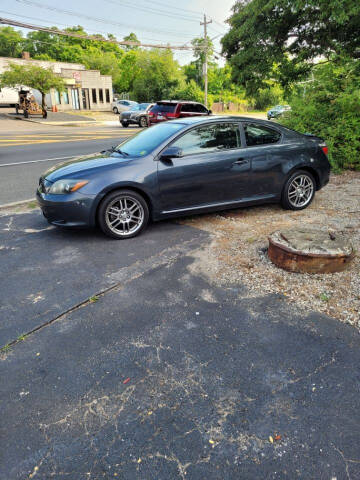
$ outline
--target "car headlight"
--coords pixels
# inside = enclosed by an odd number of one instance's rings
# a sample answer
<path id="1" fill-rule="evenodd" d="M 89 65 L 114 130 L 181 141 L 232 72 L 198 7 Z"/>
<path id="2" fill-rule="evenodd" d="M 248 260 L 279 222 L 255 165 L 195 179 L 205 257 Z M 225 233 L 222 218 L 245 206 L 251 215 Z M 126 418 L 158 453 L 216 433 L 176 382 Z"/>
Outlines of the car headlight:
<path id="1" fill-rule="evenodd" d="M 88 181 L 87 180 L 69 179 L 63 179 L 55 182 L 51 185 L 47 193 L 52 194 L 66 194 L 74 192 L 78 190 L 88 183 Z"/>

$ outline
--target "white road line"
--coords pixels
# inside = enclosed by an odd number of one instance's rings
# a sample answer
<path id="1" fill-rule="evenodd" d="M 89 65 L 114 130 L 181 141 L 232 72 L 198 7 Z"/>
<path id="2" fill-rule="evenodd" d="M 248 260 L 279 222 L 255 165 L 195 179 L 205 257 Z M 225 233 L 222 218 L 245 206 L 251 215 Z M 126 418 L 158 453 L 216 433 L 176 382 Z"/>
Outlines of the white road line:
<path id="1" fill-rule="evenodd" d="M 4 167 L 15 166 L 20 165 L 33 163 L 44 162 L 59 160 L 63 160 L 71 158 L 74 158 L 78 155 L 71 155 L 69 156 L 44 159 L 28 161 L 12 163 L 4 164 L 0 164 L 0 167 Z M 92 153 L 91 153 L 87 155 L 92 155 Z M 99 153 L 97 152 L 92 152 L 95 153 Z"/>

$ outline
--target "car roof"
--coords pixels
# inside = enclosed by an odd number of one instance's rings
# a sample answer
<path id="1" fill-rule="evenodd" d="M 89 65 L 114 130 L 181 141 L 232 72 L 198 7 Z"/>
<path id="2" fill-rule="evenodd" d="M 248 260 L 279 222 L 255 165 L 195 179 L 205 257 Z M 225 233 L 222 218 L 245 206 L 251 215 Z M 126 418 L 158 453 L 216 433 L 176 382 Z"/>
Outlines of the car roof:
<path id="1" fill-rule="evenodd" d="M 179 104 L 177 103 L 186 104 L 200 104 L 199 102 L 183 100 L 160 100 L 162 101 L 157 101 L 156 104 Z"/>
<path id="2" fill-rule="evenodd" d="M 218 121 L 220 120 L 224 122 L 233 121 L 251 122 L 262 123 L 269 125 L 269 124 L 274 125 L 269 121 L 256 118 L 242 116 L 228 115 L 211 115 L 213 116 L 201 117 L 188 117 L 175 120 L 172 120 L 172 123 L 179 123 L 188 125 L 189 124 L 206 123 L 214 121 Z"/>

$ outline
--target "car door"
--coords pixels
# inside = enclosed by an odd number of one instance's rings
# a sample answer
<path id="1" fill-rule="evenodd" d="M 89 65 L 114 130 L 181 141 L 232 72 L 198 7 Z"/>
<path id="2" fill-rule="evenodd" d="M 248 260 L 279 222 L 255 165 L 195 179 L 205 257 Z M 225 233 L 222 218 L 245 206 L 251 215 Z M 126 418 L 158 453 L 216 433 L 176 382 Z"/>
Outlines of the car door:
<path id="1" fill-rule="evenodd" d="M 292 146 L 282 141 L 282 134 L 279 129 L 270 127 L 262 123 L 254 121 L 242 122 L 243 130 L 243 141 L 246 145 L 241 156 L 251 164 L 251 194 L 249 199 L 265 198 L 278 196 L 281 191 L 284 176 L 283 171 L 283 164 L 285 157 L 289 155 Z"/>
<path id="2" fill-rule="evenodd" d="M 173 141 L 170 145 L 182 149 L 182 157 L 169 160 L 163 160 L 160 155 L 158 162 L 158 181 L 163 211 L 183 210 L 205 206 L 230 203 L 240 201 L 242 197 L 247 195 L 250 171 L 250 164 L 242 159 L 241 136 L 238 122 L 213 122 L 208 124 L 192 128 Z"/>

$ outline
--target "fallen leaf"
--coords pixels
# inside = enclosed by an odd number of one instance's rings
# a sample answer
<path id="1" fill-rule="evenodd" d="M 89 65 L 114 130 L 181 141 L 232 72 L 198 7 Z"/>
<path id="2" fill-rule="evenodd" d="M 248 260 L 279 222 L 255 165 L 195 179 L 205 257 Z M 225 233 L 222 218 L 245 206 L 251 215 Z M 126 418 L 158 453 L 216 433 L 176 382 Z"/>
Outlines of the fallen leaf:
<path id="1" fill-rule="evenodd" d="M 139 465 L 142 461 L 140 457 L 137 461 L 137 462 Z"/>
<path id="2" fill-rule="evenodd" d="M 270 443 L 274 443 L 274 440 L 272 436 L 269 436 L 269 439 Z"/>
<path id="3" fill-rule="evenodd" d="M 214 444 L 215 442 L 214 441 L 210 439 L 209 442 L 210 444 Z"/>
<path id="4" fill-rule="evenodd" d="M 277 441 L 281 440 L 282 436 L 281 438 L 281 435 L 278 434 L 274 436 L 274 440 Z"/>

